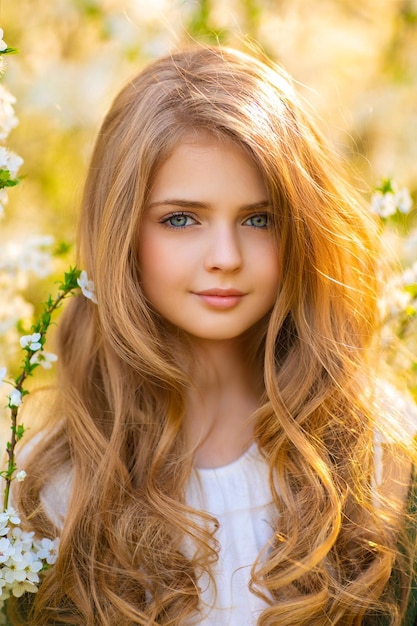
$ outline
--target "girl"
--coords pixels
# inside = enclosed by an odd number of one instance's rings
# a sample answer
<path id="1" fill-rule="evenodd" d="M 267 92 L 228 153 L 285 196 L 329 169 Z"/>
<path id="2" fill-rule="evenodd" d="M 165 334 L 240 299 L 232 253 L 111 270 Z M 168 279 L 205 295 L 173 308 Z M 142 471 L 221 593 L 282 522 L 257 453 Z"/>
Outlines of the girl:
<path id="1" fill-rule="evenodd" d="M 199 48 L 173 54 L 149 66 L 123 89 L 110 109 L 98 137 L 85 185 L 79 237 L 81 263 L 95 283 L 97 305 L 80 295 L 68 305 L 59 329 L 60 381 L 53 419 L 26 468 L 31 478 L 20 487 L 19 505 L 29 527 L 40 534 L 61 535 L 59 562 L 49 570 L 22 623 L 94 626 L 169 625 L 242 626 L 412 623 L 408 609 L 413 541 L 407 538 L 406 500 L 413 455 L 411 444 L 390 425 L 401 419 L 383 401 L 375 383 L 376 346 L 377 250 L 375 227 L 341 173 L 334 158 L 281 68 L 226 48 Z"/>

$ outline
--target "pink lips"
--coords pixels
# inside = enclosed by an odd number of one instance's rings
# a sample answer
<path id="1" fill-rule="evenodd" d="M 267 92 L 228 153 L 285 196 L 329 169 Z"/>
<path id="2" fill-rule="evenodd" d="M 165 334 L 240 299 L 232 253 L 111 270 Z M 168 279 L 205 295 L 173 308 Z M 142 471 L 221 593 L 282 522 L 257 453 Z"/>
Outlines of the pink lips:
<path id="1" fill-rule="evenodd" d="M 215 288 L 213 289 L 203 290 L 195 293 L 203 302 L 211 307 L 221 309 L 226 309 L 231 308 L 237 305 L 245 294 L 239 290 L 233 289 L 227 289 Z"/>

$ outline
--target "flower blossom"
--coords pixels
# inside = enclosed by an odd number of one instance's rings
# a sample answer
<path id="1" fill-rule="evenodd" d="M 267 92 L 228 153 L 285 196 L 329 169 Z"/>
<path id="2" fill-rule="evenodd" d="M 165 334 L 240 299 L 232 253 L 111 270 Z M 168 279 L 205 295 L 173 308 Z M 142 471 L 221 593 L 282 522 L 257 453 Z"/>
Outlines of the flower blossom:
<path id="1" fill-rule="evenodd" d="M 52 364 L 58 360 L 58 356 L 53 353 L 46 352 L 43 350 L 39 350 L 31 357 L 30 362 L 32 364 L 39 364 L 42 368 L 47 369 L 52 369 Z"/>
<path id="2" fill-rule="evenodd" d="M 23 581 L 15 581 L 12 587 L 12 593 L 14 597 L 20 598 L 23 594 L 27 592 L 32 593 L 36 593 L 37 589 L 36 585 L 31 582 L 25 580 Z"/>
<path id="3" fill-rule="evenodd" d="M 10 407 L 19 407 L 22 403 L 22 396 L 21 392 L 17 389 L 15 389 L 10 393 L 9 398 L 9 403 Z"/>
<path id="4" fill-rule="evenodd" d="M 19 169 L 23 163 L 23 159 L 18 155 L 2 146 L 0 146 L 0 169 L 4 169 L 9 171 L 12 178 L 15 177 Z"/>
<path id="5" fill-rule="evenodd" d="M 14 241 L 6 243 L 0 248 L 0 270 L 3 270 L 16 279 L 19 284 L 19 288 L 25 288 L 25 279 L 27 282 L 27 273 L 30 272 L 41 278 L 48 276 L 52 271 L 50 250 L 54 242 L 53 236 L 33 236 L 19 242 Z M 2 198 L 1 194 L 4 190 L 0 188 L 0 203 L 2 202 Z"/>
<path id="6" fill-rule="evenodd" d="M 6 535 L 9 531 L 9 524 L 15 525 L 20 523 L 20 519 L 17 515 L 15 511 L 12 507 L 10 507 L 4 511 L 0 515 L 0 535 L 2 536 Z"/>
<path id="7" fill-rule="evenodd" d="M 27 474 L 25 470 L 21 470 L 17 472 L 15 477 L 18 483 L 19 482 L 23 482 L 27 476 Z"/>
<path id="8" fill-rule="evenodd" d="M 20 339 L 20 344 L 22 349 L 28 349 L 33 352 L 35 352 L 42 349 L 42 344 L 40 343 L 41 335 L 40 333 L 33 333 L 35 334 L 22 336 Z"/>
<path id="9" fill-rule="evenodd" d="M 404 188 L 397 190 L 395 189 L 395 185 L 392 185 L 392 190 L 386 191 L 377 190 L 372 196 L 371 205 L 373 212 L 383 218 L 387 218 L 393 215 L 398 211 L 403 214 L 407 214 L 412 209 L 413 203 L 408 189 Z"/>
<path id="10" fill-rule="evenodd" d="M 2 367 L 1 369 L 0 367 L 0 385 L 4 380 L 6 376 L 7 370 L 7 368 L 6 367 Z"/>
<path id="11" fill-rule="evenodd" d="M 412 265 L 412 266 L 405 269 L 402 275 L 402 282 L 404 286 L 410 286 L 416 284 L 417 284 L 417 261 L 415 261 Z M 1 374 L 0 377 L 1 379 Z"/>
<path id="12" fill-rule="evenodd" d="M 15 553 L 15 549 L 10 541 L 7 537 L 2 537 L 0 540 L 0 563 L 4 563 L 8 561 L 9 557 L 14 555 Z"/>
<path id="13" fill-rule="evenodd" d="M 11 531 L 11 537 L 14 544 L 18 545 L 20 551 L 26 552 L 32 549 L 33 544 L 34 540 L 34 531 L 27 532 L 23 531 L 19 526 L 15 526 Z"/>
<path id="14" fill-rule="evenodd" d="M 7 191 L 5 188 L 1 188 L 0 191 L 0 218 L 3 217 L 4 213 L 4 207 L 8 202 L 8 198 Z"/>
<path id="15" fill-rule="evenodd" d="M 37 557 L 41 559 L 46 561 L 49 565 L 53 565 L 56 562 L 58 554 L 59 539 L 52 540 L 47 538 L 43 538 L 42 540 L 35 541 L 35 546 L 37 549 Z"/>
<path id="16" fill-rule="evenodd" d="M 19 558 L 9 558 L 4 567 L 2 572 L 3 576 L 7 583 L 12 584 L 16 582 L 22 583 L 22 582 L 27 581 L 31 583 L 39 583 L 39 577 L 38 572 L 43 568 L 42 563 L 32 551 L 28 551 L 19 555 Z"/>
<path id="17" fill-rule="evenodd" d="M 89 299 L 97 305 L 97 299 L 95 293 L 95 286 L 93 281 L 88 279 L 87 271 L 82 271 L 79 278 L 77 279 L 77 283 L 81 289 L 84 296 Z"/>
<path id="18" fill-rule="evenodd" d="M 383 218 L 389 217 L 395 214 L 396 210 L 396 206 L 395 201 L 394 194 L 390 192 L 384 194 L 380 191 L 377 191 L 373 196 L 371 202 L 371 210 L 378 215 Z"/>
<path id="19" fill-rule="evenodd" d="M 396 205 L 399 211 L 404 214 L 408 214 L 413 206 L 413 202 L 408 189 L 404 188 L 396 192 L 395 197 L 396 201 Z"/>
<path id="20" fill-rule="evenodd" d="M 5 601 L 11 596 L 20 597 L 24 592 L 37 593 L 42 571 L 55 563 L 57 559 L 59 542 L 58 538 L 54 540 L 45 538 L 36 540 L 34 532 L 27 532 L 22 530 L 19 518 L 14 508 L 11 507 L 0 513 L 0 567 L 0 614 Z"/>
<path id="21" fill-rule="evenodd" d="M 5 41 L 3 39 L 4 33 L 3 29 L 0 28 L 0 52 L 2 52 L 7 49 L 7 45 Z"/>
<path id="22" fill-rule="evenodd" d="M 4 511 L 0 515 L 0 517 L 7 519 L 7 521 L 14 525 L 16 525 L 20 524 L 20 519 L 17 513 L 14 508 L 10 506 Z"/>
<path id="23" fill-rule="evenodd" d="M 18 125 L 18 120 L 14 112 L 13 105 L 16 101 L 16 98 L 5 89 L 3 85 L 0 85 L 0 140 L 6 139 L 12 129 Z"/>

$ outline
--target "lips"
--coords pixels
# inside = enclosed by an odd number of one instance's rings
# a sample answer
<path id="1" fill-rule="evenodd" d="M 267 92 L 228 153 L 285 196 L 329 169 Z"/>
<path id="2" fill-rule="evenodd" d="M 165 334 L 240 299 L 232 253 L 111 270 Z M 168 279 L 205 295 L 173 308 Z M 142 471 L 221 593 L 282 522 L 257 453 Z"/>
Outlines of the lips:
<path id="1" fill-rule="evenodd" d="M 229 289 L 215 288 L 199 291 L 194 293 L 204 304 L 210 308 L 219 309 L 223 310 L 232 308 L 238 305 L 246 294 L 236 289 Z"/>
<path id="2" fill-rule="evenodd" d="M 196 292 L 195 291 L 196 295 L 207 296 L 225 297 L 236 296 L 244 296 L 244 293 L 240 291 L 235 289 L 213 288 L 214 289 L 209 289 Z"/>

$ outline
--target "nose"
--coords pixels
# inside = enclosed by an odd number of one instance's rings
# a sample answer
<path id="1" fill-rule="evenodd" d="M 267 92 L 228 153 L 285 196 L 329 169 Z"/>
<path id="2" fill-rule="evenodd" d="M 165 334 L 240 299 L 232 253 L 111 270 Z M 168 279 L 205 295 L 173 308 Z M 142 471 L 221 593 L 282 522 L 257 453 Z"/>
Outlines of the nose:
<path id="1" fill-rule="evenodd" d="M 213 229 L 208 244 L 205 261 L 205 266 L 208 271 L 213 271 L 234 272 L 240 269 L 242 265 L 242 252 L 238 236 L 234 227 L 230 225 L 222 225 Z"/>

